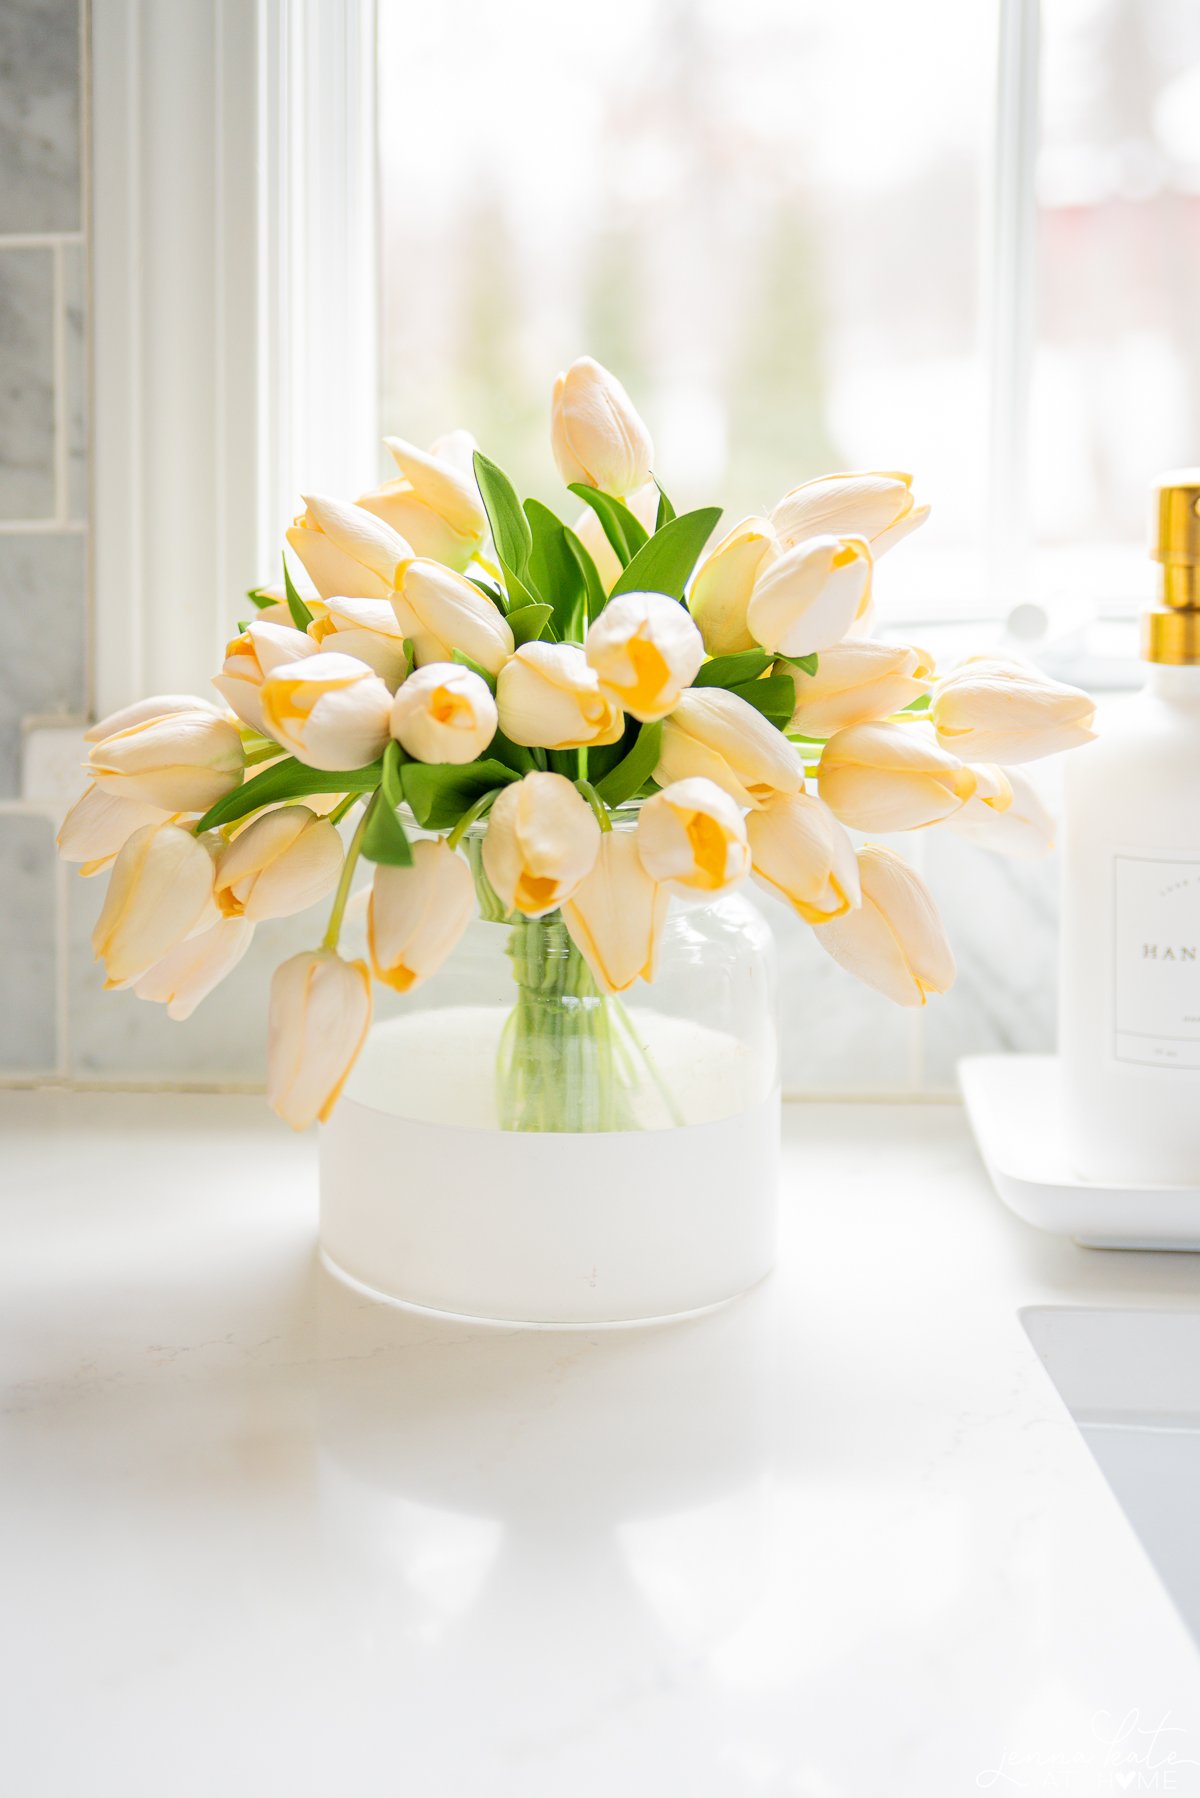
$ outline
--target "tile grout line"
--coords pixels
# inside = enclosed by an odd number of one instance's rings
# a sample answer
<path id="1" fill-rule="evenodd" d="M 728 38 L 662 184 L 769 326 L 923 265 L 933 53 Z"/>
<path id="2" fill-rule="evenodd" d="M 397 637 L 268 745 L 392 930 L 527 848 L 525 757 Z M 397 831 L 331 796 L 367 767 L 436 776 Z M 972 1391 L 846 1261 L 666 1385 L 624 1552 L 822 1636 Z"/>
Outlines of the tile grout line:
<path id="1" fill-rule="evenodd" d="M 0 536 L 35 535 L 83 535 L 86 531 L 86 521 L 52 516 L 43 518 L 23 519 L 14 518 L 0 519 Z"/>
<path id="2" fill-rule="evenodd" d="M 82 230 L 57 233 L 0 233 L 0 250 L 41 249 L 54 249 L 82 244 L 83 240 Z"/>

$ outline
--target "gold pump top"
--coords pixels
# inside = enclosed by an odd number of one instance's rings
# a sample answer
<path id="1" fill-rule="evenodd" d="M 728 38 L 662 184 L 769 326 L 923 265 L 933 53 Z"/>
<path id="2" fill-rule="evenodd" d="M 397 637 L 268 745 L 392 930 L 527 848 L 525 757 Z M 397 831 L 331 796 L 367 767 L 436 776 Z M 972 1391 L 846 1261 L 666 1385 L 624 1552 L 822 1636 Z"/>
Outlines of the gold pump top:
<path id="1" fill-rule="evenodd" d="M 1142 655 L 1151 662 L 1175 665 L 1200 664 L 1200 468 L 1173 471 L 1161 477 L 1155 486 L 1151 525 L 1151 556 L 1161 564 L 1160 590 L 1157 604 L 1142 614 Z"/>

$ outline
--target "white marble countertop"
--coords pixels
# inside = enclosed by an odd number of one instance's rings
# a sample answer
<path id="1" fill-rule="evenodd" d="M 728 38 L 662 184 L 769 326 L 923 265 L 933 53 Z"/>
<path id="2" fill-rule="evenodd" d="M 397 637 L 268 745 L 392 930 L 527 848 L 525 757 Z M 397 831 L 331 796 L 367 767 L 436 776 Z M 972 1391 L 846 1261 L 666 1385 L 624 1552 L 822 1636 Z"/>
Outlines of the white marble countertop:
<path id="1" fill-rule="evenodd" d="M 812 1106 L 787 1114 L 785 1235 L 778 1274 L 742 1302 L 681 1324 L 572 1332 L 480 1326 L 377 1305 L 326 1274 L 314 1260 L 315 1142 L 291 1138 L 251 1099 L 10 1093 L 0 1099 L 3 1144 L 2 1692 L 0 1789 L 16 1798 L 301 1798 L 334 1790 L 456 1798 L 743 1798 L 951 1798 L 978 1790 L 1200 1791 L 1200 1722 L 1200 1663 L 1191 1641 L 1022 1331 L 1017 1310 L 1030 1304 L 1196 1307 L 1200 1258 L 1092 1253 L 1033 1233 L 993 1199 L 956 1108 Z M 1169 1716 L 1173 1751 L 1118 1779 L 1103 1743 L 1132 1715 L 1143 1730 Z"/>

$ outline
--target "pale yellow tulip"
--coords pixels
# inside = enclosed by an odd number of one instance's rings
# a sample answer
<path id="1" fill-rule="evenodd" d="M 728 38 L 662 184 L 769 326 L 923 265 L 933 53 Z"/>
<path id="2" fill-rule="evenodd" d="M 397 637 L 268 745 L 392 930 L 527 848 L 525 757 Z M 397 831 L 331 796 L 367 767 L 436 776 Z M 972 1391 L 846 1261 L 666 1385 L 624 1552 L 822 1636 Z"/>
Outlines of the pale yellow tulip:
<path id="1" fill-rule="evenodd" d="M 235 835 L 218 857 L 214 889 L 216 900 L 225 915 L 256 921 L 293 915 L 320 901 L 335 888 L 343 863 L 342 843 L 335 826 L 303 804 L 288 804 L 263 813 Z"/>
<path id="2" fill-rule="evenodd" d="M 204 812 L 242 782 L 245 758 L 238 726 L 207 708 L 147 719 L 92 745 L 87 766 L 97 785 L 109 793 L 155 805 L 167 812 Z"/>
<path id="3" fill-rule="evenodd" d="M 819 943 L 843 968 L 899 1005 L 914 1007 L 925 1005 L 929 994 L 946 992 L 953 983 L 956 971 L 953 955 L 930 893 L 903 858 L 883 847 L 869 846 L 858 852 L 862 904 L 838 919 L 819 925 L 814 932 Z"/>
<path id="4" fill-rule="evenodd" d="M 911 491 L 912 475 L 889 472 L 834 474 L 806 482 L 787 493 L 774 509 L 771 519 L 784 547 L 791 547 L 807 538 L 827 533 L 864 537 L 869 543 L 876 559 L 925 521 L 930 507 L 916 505 Z"/>
<path id="5" fill-rule="evenodd" d="M 332 771 L 362 767 L 381 755 L 389 739 L 392 697 L 382 679 L 356 657 L 318 651 L 313 657 L 276 669 L 262 685 L 262 708 L 266 730 L 299 760 L 316 769 Z"/>
<path id="6" fill-rule="evenodd" d="M 572 897 L 595 863 L 602 833 L 590 806 L 564 776 L 548 772 L 533 772 L 503 788 L 492 806 L 482 847 L 483 866 L 492 887 L 505 907 L 533 918 L 546 915 Z"/>
<path id="7" fill-rule="evenodd" d="M 496 606 L 469 579 L 429 559 L 418 558 L 407 563 L 391 603 L 403 636 L 412 639 L 417 664 L 452 661 L 456 649 L 495 676 L 515 648 L 511 627 Z"/>
<path id="8" fill-rule="evenodd" d="M 267 1098 L 274 1112 L 295 1130 L 303 1130 L 317 1119 L 327 1121 L 365 1040 L 372 1015 L 371 977 L 365 961 L 345 961 L 332 949 L 324 948 L 295 955 L 276 969 L 271 985 L 268 1029 Z"/>
<path id="9" fill-rule="evenodd" d="M 305 511 L 286 532 L 287 541 L 303 565 L 320 597 L 387 598 L 398 584 L 401 567 L 414 555 L 410 544 L 381 519 L 361 507 L 324 496 L 305 495 Z"/>
<path id="10" fill-rule="evenodd" d="M 108 868 L 133 832 L 145 825 L 164 821 L 163 808 L 106 791 L 93 783 L 66 813 L 58 834 L 57 845 L 63 861 L 80 864 L 80 874 L 90 877 Z"/>
<path id="11" fill-rule="evenodd" d="M 778 798 L 762 810 L 749 812 L 745 821 L 752 859 L 752 875 L 762 886 L 792 906 L 808 923 L 820 923 L 838 917 L 861 901 L 856 853 L 846 832 L 823 800 L 804 791 Z"/>
<path id="12" fill-rule="evenodd" d="M 755 583 L 777 554 L 777 539 L 768 518 L 752 517 L 741 520 L 701 561 L 693 577 L 688 598 L 689 609 L 710 656 L 742 652 L 757 647 L 747 622 L 748 610 Z"/>
<path id="13" fill-rule="evenodd" d="M 620 739 L 625 724 L 619 707 L 602 687 L 581 646 L 571 643 L 553 644 L 535 641 L 523 644 L 499 671 L 496 699 L 501 729 L 510 740 L 519 745 L 561 750 L 614 743 Z"/>
<path id="14" fill-rule="evenodd" d="M 691 777 L 672 782 L 645 802 L 639 814 L 636 840 L 641 861 L 650 878 L 671 890 L 714 894 L 727 891 L 744 879 L 752 866 L 746 827 L 737 804 L 722 787 L 703 777 Z"/>
<path id="15" fill-rule="evenodd" d="M 177 1022 L 187 1019 L 196 1008 L 239 963 L 250 946 L 254 926 L 244 918 L 227 917 L 178 944 L 133 983 L 133 992 L 141 999 L 165 1004 L 168 1016 Z"/>
<path id="16" fill-rule="evenodd" d="M 867 610 L 871 599 L 872 554 L 864 538 L 827 535 L 806 539 L 772 559 L 756 580 L 747 609 L 747 626 L 753 639 L 771 652 L 798 657 L 820 652 L 841 641 Z"/>
<path id="17" fill-rule="evenodd" d="M 168 694 L 152 696 L 129 704 L 110 714 L 84 731 L 84 741 L 91 743 L 97 743 L 137 725 L 174 714 L 208 711 L 220 716 L 220 709 L 207 700 L 190 695 Z"/>
<path id="18" fill-rule="evenodd" d="M 612 599 L 586 632 L 586 659 L 599 678 L 601 690 L 632 716 L 643 722 L 658 720 L 671 711 L 697 674 L 704 659 L 704 642 L 684 606 L 660 593 L 629 592 Z"/>
<path id="19" fill-rule="evenodd" d="M 759 807 L 781 793 L 797 792 L 803 783 L 803 771 L 794 747 L 761 713 L 738 695 L 719 687 L 688 689 L 663 725 L 660 755 L 653 777 L 661 787 L 698 775 L 718 784 L 740 805 Z"/>
<path id="20" fill-rule="evenodd" d="M 130 836 L 115 859 L 104 903 L 92 934 L 93 955 L 106 966 L 106 987 L 124 986 L 153 966 L 208 919 L 215 922 L 218 915 L 213 902 L 214 861 L 209 846 L 184 827 L 169 821 L 144 825 Z"/>
<path id="21" fill-rule="evenodd" d="M 263 621 L 260 616 L 249 623 L 241 634 L 229 642 L 221 672 L 213 678 L 213 684 L 239 718 L 259 732 L 266 730 L 261 707 L 261 688 L 264 679 L 277 668 L 316 653 L 317 643 L 293 627 Z"/>
<path id="22" fill-rule="evenodd" d="M 562 908 L 567 930 L 589 967 L 599 991 L 610 995 L 627 991 L 639 979 L 654 980 L 661 936 L 669 905 L 669 892 L 650 877 L 643 864 L 634 831 L 611 830 L 602 834 L 594 867 Z"/>
<path id="23" fill-rule="evenodd" d="M 468 764 L 483 754 L 496 732 L 498 721 L 497 703 L 485 681 L 478 674 L 458 663 L 428 663 L 414 671 L 397 693 L 391 712 L 390 733 L 410 755 L 421 761 L 431 763 Z"/>
<path id="24" fill-rule="evenodd" d="M 356 657 L 373 669 L 393 693 L 405 677 L 408 667 L 403 634 L 389 600 L 344 598 L 339 597 L 327 601 L 315 600 L 310 607 L 313 617 L 307 635 L 314 645 L 326 650 Z"/>
<path id="25" fill-rule="evenodd" d="M 1023 763 L 1084 744 L 1094 737 L 1095 702 L 1082 690 L 1056 682 L 1026 664 L 1001 658 L 982 657 L 969 660 L 936 684 L 928 713 L 941 741 L 962 756 L 1009 765 Z"/>
<path id="26" fill-rule="evenodd" d="M 824 747 L 818 769 L 819 792 L 838 818 L 853 828 L 871 832 L 914 829 L 939 821 L 957 811 L 976 792 L 976 774 L 940 746 L 931 729 L 924 724 L 871 723 L 852 726 L 835 734 Z"/>
<path id="27" fill-rule="evenodd" d="M 411 545 L 416 556 L 429 557 L 461 571 L 469 564 L 482 545 L 489 525 L 474 479 L 435 451 L 425 452 L 398 437 L 383 439 L 400 471 L 399 477 L 360 497 L 357 504 L 383 520 Z"/>
<path id="28" fill-rule="evenodd" d="M 649 477 L 653 461 L 653 447 L 649 433 L 621 383 L 595 360 L 587 356 L 577 359 L 566 372 L 559 374 L 553 387 L 551 416 L 551 443 L 557 467 L 565 485 L 584 484 L 623 499 L 643 486 Z"/>
<path id="29" fill-rule="evenodd" d="M 879 720 L 901 711 L 928 692 L 933 670 L 932 657 L 913 645 L 883 643 L 875 640 L 848 640 L 822 650 L 815 673 L 809 676 L 787 662 L 778 663 L 772 672 L 792 678 L 797 704 L 789 728 L 809 738 L 822 739 L 853 725 Z"/>
<path id="30" fill-rule="evenodd" d="M 418 840 L 412 846 L 412 866 L 377 866 L 368 911 L 367 935 L 374 977 L 400 993 L 407 993 L 437 972 L 458 944 L 475 910 L 474 882 L 465 860 L 451 849 L 444 838 Z"/>

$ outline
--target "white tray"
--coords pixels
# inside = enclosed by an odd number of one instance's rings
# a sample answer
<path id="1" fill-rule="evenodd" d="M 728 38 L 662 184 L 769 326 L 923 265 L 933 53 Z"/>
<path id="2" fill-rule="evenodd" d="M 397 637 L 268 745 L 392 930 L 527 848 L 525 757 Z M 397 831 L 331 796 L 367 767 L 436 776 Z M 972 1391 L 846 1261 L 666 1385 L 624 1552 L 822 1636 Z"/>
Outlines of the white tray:
<path id="1" fill-rule="evenodd" d="M 1189 1251 L 1200 1251 L 1200 1188 L 1107 1186 L 1086 1181 L 1072 1171 L 1062 1132 L 1059 1104 L 1059 1071 L 1056 1057 L 1012 1054 L 969 1057 L 959 1063 L 959 1078 L 969 1122 L 995 1188 L 1008 1209 L 1038 1228 L 1093 1247 Z"/>

